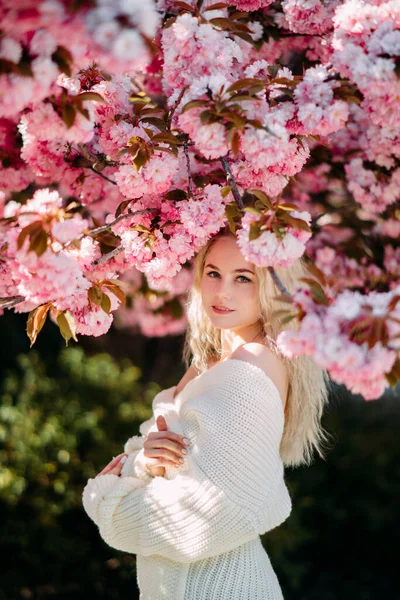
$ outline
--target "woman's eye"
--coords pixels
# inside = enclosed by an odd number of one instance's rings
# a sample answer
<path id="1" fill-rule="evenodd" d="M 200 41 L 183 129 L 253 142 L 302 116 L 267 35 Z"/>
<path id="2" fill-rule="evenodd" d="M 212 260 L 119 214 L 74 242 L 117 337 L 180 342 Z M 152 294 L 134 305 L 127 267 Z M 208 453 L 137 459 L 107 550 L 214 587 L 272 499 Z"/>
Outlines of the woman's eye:
<path id="1" fill-rule="evenodd" d="M 207 276 L 209 276 L 213 278 L 216 276 L 218 277 L 219 275 L 220 274 L 215 271 L 211 271 L 207 273 Z"/>
<path id="2" fill-rule="evenodd" d="M 245 283 L 250 282 L 252 281 L 248 278 L 244 276 L 240 276 L 236 279 L 241 283 Z"/>

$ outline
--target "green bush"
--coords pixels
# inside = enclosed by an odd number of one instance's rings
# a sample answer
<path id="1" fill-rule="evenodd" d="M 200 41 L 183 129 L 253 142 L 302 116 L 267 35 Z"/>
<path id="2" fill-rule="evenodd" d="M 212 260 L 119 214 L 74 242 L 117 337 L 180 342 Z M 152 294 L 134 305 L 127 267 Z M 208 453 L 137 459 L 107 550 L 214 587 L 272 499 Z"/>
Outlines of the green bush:
<path id="1" fill-rule="evenodd" d="M 99 598 L 120 598 L 125 579 L 131 596 L 135 585 L 135 558 L 115 551 L 102 542 L 97 530 L 82 509 L 81 496 L 84 484 L 89 477 L 93 477 L 116 455 L 122 451 L 124 442 L 138 431 L 139 424 L 151 416 L 151 399 L 160 388 L 155 384 L 144 386 L 138 382 L 141 371 L 127 360 L 118 364 L 107 354 L 99 354 L 88 358 L 80 348 L 66 348 L 61 351 L 53 373 L 49 373 L 36 351 L 17 357 L 17 368 L 6 375 L 2 385 L 0 412 L 0 503 L 4 519 L 1 531 L 1 542 L 6 559 L 1 584 L 3 598 L 61 597 L 66 598 L 89 596 Z"/>

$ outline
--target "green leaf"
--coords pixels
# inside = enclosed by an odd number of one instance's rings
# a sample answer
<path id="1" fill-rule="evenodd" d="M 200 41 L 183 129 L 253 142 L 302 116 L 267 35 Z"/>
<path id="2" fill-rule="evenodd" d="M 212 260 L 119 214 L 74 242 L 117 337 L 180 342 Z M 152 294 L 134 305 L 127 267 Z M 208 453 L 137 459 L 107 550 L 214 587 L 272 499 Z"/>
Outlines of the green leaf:
<path id="1" fill-rule="evenodd" d="M 232 189 L 232 186 L 223 186 L 220 191 L 223 198 L 226 198 L 228 196 Z"/>
<path id="2" fill-rule="evenodd" d="M 263 204 L 266 207 L 271 210 L 273 209 L 272 203 L 268 197 L 262 190 L 256 189 L 249 189 L 248 192 L 252 194 L 258 198 Z"/>
<path id="3" fill-rule="evenodd" d="M 97 286 L 92 286 L 88 291 L 88 300 L 98 306 L 102 305 L 101 304 L 103 293 L 99 287 Z"/>
<path id="4" fill-rule="evenodd" d="M 190 101 L 184 105 L 181 112 L 183 113 L 193 108 L 196 108 L 209 105 L 209 101 L 207 100 L 193 100 L 195 101 Z"/>
<path id="5" fill-rule="evenodd" d="M 67 130 L 71 128 L 75 121 L 76 115 L 76 110 L 71 104 L 67 103 L 62 108 L 62 118 L 64 122 L 66 124 Z"/>
<path id="6" fill-rule="evenodd" d="M 261 90 L 262 88 L 263 90 L 264 86 L 260 80 L 255 78 L 244 78 L 239 80 L 227 88 L 229 89 L 225 90 L 229 93 L 230 92 L 241 90 L 247 88 L 251 86 L 261 86 Z"/>
<path id="7" fill-rule="evenodd" d="M 261 216 L 262 212 L 256 208 L 254 207 L 245 207 L 244 210 L 244 212 L 247 212 Z"/>
<path id="8" fill-rule="evenodd" d="M 150 159 L 151 156 L 149 151 L 147 147 L 143 148 L 141 148 L 137 151 L 136 155 L 132 160 L 133 163 L 136 168 L 137 171 L 139 172 L 142 167 L 146 165 L 146 164 Z"/>
<path id="9" fill-rule="evenodd" d="M 312 231 L 309 225 L 302 219 L 297 218 L 293 217 L 285 212 L 283 213 L 282 214 L 282 219 L 290 226 L 297 229 L 305 231 L 310 232 Z"/>
<path id="10" fill-rule="evenodd" d="M 76 330 L 76 323 L 75 319 L 73 315 L 68 309 L 64 311 L 58 311 L 56 316 L 56 320 L 59 327 L 61 333 L 66 342 L 66 346 L 68 346 L 68 342 L 72 337 L 77 343 Z"/>
<path id="11" fill-rule="evenodd" d="M 129 199 L 120 203 L 116 210 L 115 214 L 115 218 L 116 218 L 121 215 L 124 211 L 129 205 L 133 200 L 134 199 Z"/>
<path id="12" fill-rule="evenodd" d="M 44 229 L 40 229 L 32 235 L 31 234 L 30 240 L 30 244 L 28 252 L 33 251 L 37 254 L 38 257 L 42 256 L 46 251 L 48 246 L 49 235 Z"/>
<path id="13" fill-rule="evenodd" d="M 71 101 L 76 103 L 86 101 L 95 101 L 104 104 L 108 103 L 106 101 L 100 94 L 93 92 L 87 91 L 89 92 L 83 92 L 75 96 L 71 96 Z"/>
<path id="14" fill-rule="evenodd" d="M 54 53 L 51 56 L 52 61 L 56 63 L 60 70 L 64 73 L 69 77 L 72 75 L 71 66 L 73 62 L 73 58 L 71 54 L 68 49 L 63 46 L 58 46 Z"/>
<path id="15" fill-rule="evenodd" d="M 108 314 L 110 313 L 111 307 L 111 301 L 109 297 L 106 293 L 102 293 L 101 308 Z"/>
<path id="16" fill-rule="evenodd" d="M 289 211 L 298 210 L 298 208 L 295 204 L 287 202 L 285 202 L 278 205 L 278 209 L 284 210 L 285 211 Z"/>
<path id="17" fill-rule="evenodd" d="M 225 212 L 229 225 L 231 233 L 236 234 L 236 224 L 239 224 L 241 213 L 238 207 L 235 202 L 231 202 L 225 206 Z"/>
<path id="18" fill-rule="evenodd" d="M 400 358 L 397 358 L 390 372 L 386 374 L 386 378 L 389 383 L 389 384 L 393 389 L 396 388 L 398 381 L 399 383 L 400 377 Z"/>
<path id="19" fill-rule="evenodd" d="M 261 223 L 258 221 L 253 221 L 250 226 L 249 239 L 251 241 L 258 238 L 261 234 L 262 233 L 261 228 Z"/>
<path id="20" fill-rule="evenodd" d="M 306 264 L 306 269 L 318 280 L 321 285 L 326 285 L 326 281 L 324 273 L 314 264 Z"/>
<path id="21" fill-rule="evenodd" d="M 154 135 L 152 139 L 152 142 L 158 141 L 157 142 L 173 144 L 178 144 L 180 143 L 178 139 L 172 134 L 167 131 L 159 134 Z"/>
<path id="22" fill-rule="evenodd" d="M 140 232 L 146 233 L 150 234 L 151 233 L 150 229 L 144 226 L 145 225 L 136 224 L 135 225 L 131 225 L 131 227 L 130 228 Z"/>
<path id="23" fill-rule="evenodd" d="M 182 200 L 186 200 L 188 196 L 186 192 L 184 190 L 180 189 L 174 189 L 162 195 L 162 197 L 168 200 L 178 201 Z"/>
<path id="24" fill-rule="evenodd" d="M 218 121 L 219 119 L 214 110 L 204 110 L 200 115 L 200 120 L 202 125 Z"/>
<path id="25" fill-rule="evenodd" d="M 156 127 L 161 131 L 167 131 L 167 126 L 166 122 L 162 119 L 155 117 L 145 117 L 141 119 L 141 123 L 145 122 L 152 125 Z"/>

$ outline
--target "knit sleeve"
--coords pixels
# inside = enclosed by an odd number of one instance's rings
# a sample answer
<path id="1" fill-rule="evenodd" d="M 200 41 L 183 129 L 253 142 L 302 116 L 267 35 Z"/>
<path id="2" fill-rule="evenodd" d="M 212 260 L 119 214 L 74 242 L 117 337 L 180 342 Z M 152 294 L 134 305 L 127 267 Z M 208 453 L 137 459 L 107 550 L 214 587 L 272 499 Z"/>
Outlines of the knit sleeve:
<path id="1" fill-rule="evenodd" d="M 210 378 L 208 373 L 195 398 L 182 407 L 182 416 L 197 431 L 189 453 L 190 469 L 171 479 L 156 477 L 139 489 L 135 477 L 115 478 L 106 489 L 101 489 L 97 515 L 97 523 L 102 537 L 111 546 L 123 551 L 145 555 L 157 554 L 179 562 L 187 563 L 220 554 L 243 544 L 277 526 L 287 518 L 291 510 L 291 500 L 283 478 L 283 465 L 278 451 L 283 428 L 283 411 L 277 390 L 262 370 L 241 361 L 231 360 L 229 367 L 214 368 L 214 378 Z M 96 493 L 99 484 L 96 478 L 89 481 L 85 489 L 86 495 Z"/>

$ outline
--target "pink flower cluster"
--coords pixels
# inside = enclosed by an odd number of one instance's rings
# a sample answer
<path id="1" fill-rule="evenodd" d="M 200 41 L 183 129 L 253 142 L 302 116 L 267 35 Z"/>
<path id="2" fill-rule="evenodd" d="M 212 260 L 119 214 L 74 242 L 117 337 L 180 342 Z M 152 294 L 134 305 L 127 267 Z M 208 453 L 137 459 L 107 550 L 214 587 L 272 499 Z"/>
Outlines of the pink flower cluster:
<path id="1" fill-rule="evenodd" d="M 396 0 L 380 1 L 348 0 L 337 8 L 333 21 L 335 29 L 333 40 L 334 53 L 333 57 L 335 65 L 343 77 L 347 77 L 355 82 L 364 97 L 362 107 L 376 125 L 386 126 L 398 129 L 400 125 L 400 106 L 398 100 L 400 93 L 400 80 L 395 70 L 400 50 L 400 5 Z"/>
<path id="2" fill-rule="evenodd" d="M 282 7 L 286 19 L 287 27 L 293 32 L 298 33 L 316 35 L 320 35 L 325 33 L 332 28 L 332 17 L 336 8 L 340 4 L 340 0 L 283 0 Z"/>
<path id="3" fill-rule="evenodd" d="M 5 296 L 21 294 L 25 299 L 24 304 L 17 307 L 19 311 L 31 310 L 36 306 L 51 302 L 54 309 L 70 311 L 75 318 L 77 325 L 77 332 L 87 335 L 100 335 L 110 328 L 113 315 L 105 313 L 99 306 L 91 304 L 88 298 L 88 290 L 96 280 L 92 271 L 92 262 L 100 256 L 99 248 L 91 238 L 86 237 L 79 243 L 79 247 L 66 243 L 77 238 L 88 228 L 88 222 L 78 214 L 71 215 L 65 212 L 62 199 L 57 191 L 42 189 L 35 192 L 32 198 L 23 205 L 10 201 L 6 206 L 5 217 L 17 217 L 14 226 L 7 229 L 2 237 L 2 243 L 6 244 L 5 259 L 2 275 L 2 292 Z M 32 228 L 36 223 L 47 238 L 47 244 L 40 255 L 33 249 L 29 250 L 29 246 L 34 242 L 34 233 L 26 235 L 22 244 L 18 242 L 20 234 L 28 227 Z M 110 294 L 111 310 L 116 310 L 120 302 L 116 295 Z"/>
<path id="4" fill-rule="evenodd" d="M 237 239 L 240 250 L 247 261 L 259 266 L 283 267 L 284 268 L 289 267 L 293 262 L 304 254 L 306 243 L 311 236 L 311 232 L 306 231 L 289 226 L 286 229 L 282 239 L 279 239 L 274 232 L 268 229 L 264 231 L 255 239 L 249 240 L 249 234 L 251 225 L 259 220 L 259 216 L 251 212 L 247 212 L 243 218 L 241 223 L 242 227 L 237 233 Z M 309 226 L 311 223 L 311 216 L 306 212 L 291 211 L 290 215 L 294 218 L 305 221 Z M 270 216 L 271 211 L 267 211 L 265 215 Z"/>
<path id="5" fill-rule="evenodd" d="M 334 98 L 334 89 L 340 86 L 339 82 L 328 78 L 329 74 L 328 69 L 323 65 L 307 69 L 302 82 L 296 88 L 294 92 L 296 107 L 297 105 L 297 117 L 302 125 L 298 133 L 316 135 L 327 135 L 340 129 L 345 123 L 348 117 L 349 111 L 347 103 L 342 100 Z"/>
<path id="6" fill-rule="evenodd" d="M 164 289 L 169 287 L 171 278 L 175 276 L 181 269 L 182 265 L 187 261 L 204 245 L 211 235 L 217 232 L 225 224 L 225 205 L 228 200 L 223 198 L 220 192 L 220 186 L 214 185 L 207 185 L 198 196 L 192 200 L 179 201 L 175 203 L 166 200 L 162 201 L 156 195 L 137 202 L 131 208 L 132 212 L 149 211 L 129 218 L 113 226 L 113 232 L 120 236 L 126 260 L 146 275 L 151 286 L 155 289 Z M 155 218 L 158 225 L 153 225 Z"/>
<path id="7" fill-rule="evenodd" d="M 348 184 L 348 188 L 352 193 L 356 201 L 359 202 L 368 213 L 374 214 L 383 212 L 386 208 L 397 201 L 400 196 L 400 167 L 392 170 L 390 176 L 385 175 L 383 172 L 379 173 L 378 168 L 376 173 L 370 169 L 366 169 L 361 158 L 354 158 L 345 165 L 345 170 Z"/>
<path id="8" fill-rule="evenodd" d="M 191 84 L 202 76 L 214 74 L 216 61 L 218 65 L 218 74 L 227 77 L 230 81 L 234 81 L 232 74 L 235 69 L 235 63 L 243 61 L 242 52 L 239 45 L 234 40 L 230 38 L 228 32 L 218 31 L 210 23 L 200 23 L 199 19 L 187 13 L 178 16 L 173 25 L 163 30 L 162 39 L 162 47 L 164 56 L 163 73 L 164 90 L 170 98 L 171 105 L 183 86 Z M 171 95 L 175 90 L 175 96 Z"/>
<path id="9" fill-rule="evenodd" d="M 278 345 L 283 354 L 289 358 L 303 354 L 312 356 L 319 365 L 328 371 L 333 381 L 345 385 L 353 394 L 362 394 L 366 400 L 378 399 L 384 392 L 387 384 L 386 376 L 392 369 L 399 346 L 398 338 L 400 327 L 396 321 L 389 318 L 399 319 L 400 313 L 399 302 L 391 312 L 388 306 L 395 295 L 400 293 L 400 287 L 391 292 L 385 293 L 373 292 L 367 295 L 347 290 L 340 294 L 329 307 L 314 305 L 307 290 L 302 290 L 295 295 L 295 299 L 308 314 L 301 320 L 299 331 L 285 330 L 278 335 Z M 384 318 L 390 338 L 390 349 L 378 341 L 369 349 L 367 341 L 358 344 L 353 337 L 349 337 L 357 325 L 362 323 L 365 318 Z"/>
<path id="10" fill-rule="evenodd" d="M 161 337 L 167 335 L 177 335 L 183 333 L 187 325 L 185 309 L 186 296 L 192 283 L 193 277 L 192 270 L 184 268 L 171 280 L 168 288 L 156 291 L 150 289 L 144 294 L 139 290 L 134 293 L 132 309 L 122 308 L 116 314 L 115 324 L 119 329 L 133 328 L 150 337 Z M 125 282 L 125 272 L 122 278 Z"/>

